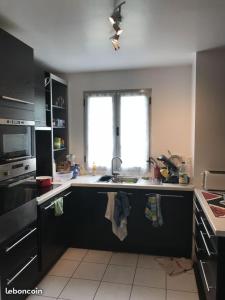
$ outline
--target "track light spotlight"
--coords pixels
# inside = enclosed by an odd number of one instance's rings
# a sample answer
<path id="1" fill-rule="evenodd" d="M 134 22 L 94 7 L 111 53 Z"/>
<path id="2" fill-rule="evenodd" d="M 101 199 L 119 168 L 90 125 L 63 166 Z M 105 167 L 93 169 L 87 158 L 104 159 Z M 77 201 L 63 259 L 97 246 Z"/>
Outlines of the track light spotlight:
<path id="1" fill-rule="evenodd" d="M 114 35 L 112 39 L 112 43 L 115 51 L 118 51 L 116 50 L 120 49 L 119 36 L 120 35 Z"/>
<path id="2" fill-rule="evenodd" d="M 112 25 L 116 24 L 115 23 L 115 20 L 113 15 L 109 17 L 109 20 Z"/>
<path id="3" fill-rule="evenodd" d="M 115 50 L 118 50 L 120 48 L 119 37 L 123 31 L 119 26 L 121 21 L 122 21 L 121 8 L 126 2 L 124 1 L 118 5 L 114 8 L 113 14 L 109 17 L 109 20 L 112 25 L 114 30 L 115 30 L 116 34 L 112 37 L 112 43 Z"/>
<path id="4" fill-rule="evenodd" d="M 123 31 L 116 22 L 115 24 L 114 22 L 113 26 L 114 30 L 115 30 L 117 35 L 120 35 Z"/>

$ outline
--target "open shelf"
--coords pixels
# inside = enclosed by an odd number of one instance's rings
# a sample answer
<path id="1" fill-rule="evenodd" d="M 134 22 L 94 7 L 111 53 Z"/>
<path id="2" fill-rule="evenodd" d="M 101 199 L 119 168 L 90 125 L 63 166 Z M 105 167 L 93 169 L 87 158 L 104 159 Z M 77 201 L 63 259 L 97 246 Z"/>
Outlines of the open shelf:
<path id="1" fill-rule="evenodd" d="M 59 151 L 63 151 L 67 149 L 64 147 L 64 148 L 55 149 L 52 151 L 56 152 Z"/>
<path id="2" fill-rule="evenodd" d="M 51 106 L 55 109 L 60 109 L 65 110 L 67 108 L 55 105 L 53 105 Z"/>

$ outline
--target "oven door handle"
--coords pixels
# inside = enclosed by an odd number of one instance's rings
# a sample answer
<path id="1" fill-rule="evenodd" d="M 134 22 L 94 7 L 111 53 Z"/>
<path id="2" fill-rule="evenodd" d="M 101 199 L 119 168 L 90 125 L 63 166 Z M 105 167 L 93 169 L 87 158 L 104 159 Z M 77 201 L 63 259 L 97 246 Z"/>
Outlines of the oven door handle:
<path id="1" fill-rule="evenodd" d="M 11 101 L 25 104 L 34 105 L 34 103 L 27 101 L 16 98 L 5 96 L 4 95 L 0 97 L 2 97 L 2 99 L 6 100 L 10 100 Z"/>
<path id="2" fill-rule="evenodd" d="M 36 255 L 32 257 L 31 258 L 28 263 L 24 266 L 11 278 L 6 280 L 7 281 L 7 285 L 9 285 L 24 271 L 37 257 L 37 255 Z"/>
<path id="3" fill-rule="evenodd" d="M 17 241 L 12 245 L 6 248 L 5 251 L 7 253 L 17 246 L 19 244 L 25 239 L 29 236 L 38 229 L 36 227 L 31 230 L 25 235 Z"/>
<path id="4" fill-rule="evenodd" d="M 21 159 L 19 160 L 24 159 L 32 158 L 32 156 L 30 155 L 26 155 L 28 156 L 22 156 L 18 158 L 19 157 L 13 158 L 5 159 L 6 162 L 17 161 L 15 160 Z"/>

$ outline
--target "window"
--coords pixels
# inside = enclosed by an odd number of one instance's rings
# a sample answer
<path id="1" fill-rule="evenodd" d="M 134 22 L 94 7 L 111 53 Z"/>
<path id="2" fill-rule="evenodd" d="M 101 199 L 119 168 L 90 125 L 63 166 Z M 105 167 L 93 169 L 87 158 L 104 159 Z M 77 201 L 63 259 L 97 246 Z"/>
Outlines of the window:
<path id="1" fill-rule="evenodd" d="M 139 91 L 126 91 L 104 92 L 85 92 L 84 96 L 85 102 L 85 153 L 87 168 L 91 168 L 94 161 L 99 169 L 106 170 L 110 170 L 112 157 L 117 156 L 121 157 L 123 162 L 121 166 L 122 171 L 132 173 L 145 172 L 148 166 L 146 161 L 149 159 L 149 118 L 150 112 L 149 105 L 150 91 L 145 90 Z"/>

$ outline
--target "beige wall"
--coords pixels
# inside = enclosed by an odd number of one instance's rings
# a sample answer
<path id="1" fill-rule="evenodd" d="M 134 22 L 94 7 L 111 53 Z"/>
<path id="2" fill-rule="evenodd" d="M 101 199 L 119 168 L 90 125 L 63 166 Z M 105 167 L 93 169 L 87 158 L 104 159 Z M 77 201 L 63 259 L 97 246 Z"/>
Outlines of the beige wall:
<path id="1" fill-rule="evenodd" d="M 204 170 L 225 170 L 225 48 L 216 49 L 199 52 L 197 53 L 196 62 L 196 100 L 195 135 L 194 172 L 195 176 L 195 185 L 198 186 L 201 184 L 201 177 L 200 173 Z"/>
<path id="2" fill-rule="evenodd" d="M 173 153 L 179 154 L 188 157 L 192 157 L 192 121 L 191 117 L 192 103 L 191 99 L 192 89 L 192 66 L 186 66 L 164 67 L 136 70 L 100 72 L 73 74 L 67 76 L 69 88 L 69 123 L 70 151 L 76 154 L 78 160 L 82 163 L 83 159 L 83 101 L 83 91 L 92 90 L 134 89 L 137 88 L 152 88 L 151 125 L 151 155 L 156 156 L 162 153 L 167 154 L 168 149 Z"/>

